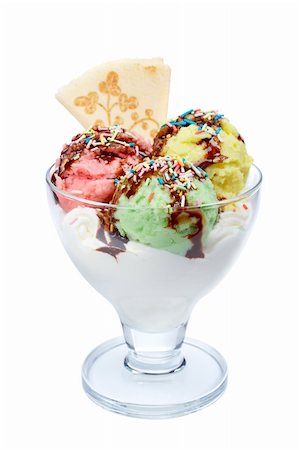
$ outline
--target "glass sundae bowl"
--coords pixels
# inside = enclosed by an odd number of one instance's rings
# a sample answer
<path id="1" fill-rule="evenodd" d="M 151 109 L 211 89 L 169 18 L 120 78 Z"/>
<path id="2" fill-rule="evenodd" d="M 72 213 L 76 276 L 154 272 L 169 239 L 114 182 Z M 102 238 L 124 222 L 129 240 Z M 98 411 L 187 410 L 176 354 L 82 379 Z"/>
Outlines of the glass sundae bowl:
<path id="1" fill-rule="evenodd" d="M 177 221 L 192 217 L 192 221 L 213 212 L 218 214 L 218 219 L 208 235 L 203 237 L 200 232 L 188 235 L 188 244 L 183 255 L 174 244 L 153 246 L 123 237 L 113 225 L 118 218 L 134 217 L 138 227 L 161 214 L 159 208 L 130 207 L 94 202 L 60 190 L 53 182 L 54 165 L 47 172 L 46 177 L 50 207 L 57 230 L 66 251 L 77 268 L 90 284 L 112 304 L 117 312 L 123 328 L 123 337 L 113 339 L 100 345 L 88 355 L 83 365 L 82 376 L 84 390 L 93 401 L 105 408 L 124 415 L 147 418 L 165 418 L 188 414 L 211 404 L 221 396 L 227 384 L 227 367 L 224 359 L 215 349 L 199 341 L 185 338 L 186 328 L 194 305 L 218 284 L 232 266 L 248 238 L 257 213 L 262 175 L 256 166 L 252 164 L 245 188 L 241 194 L 231 199 L 191 207 L 179 206 L 176 211 L 164 209 L 164 213 Z M 155 230 L 151 227 L 151 233 L 157 234 L 155 242 L 160 242 L 163 236 L 159 227 Z"/>

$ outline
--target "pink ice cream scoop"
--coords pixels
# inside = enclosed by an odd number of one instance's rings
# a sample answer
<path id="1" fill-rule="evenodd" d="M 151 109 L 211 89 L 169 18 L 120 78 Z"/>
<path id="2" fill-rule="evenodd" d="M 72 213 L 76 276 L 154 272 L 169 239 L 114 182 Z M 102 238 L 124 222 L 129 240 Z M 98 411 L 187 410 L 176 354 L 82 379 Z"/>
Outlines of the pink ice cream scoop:
<path id="1" fill-rule="evenodd" d="M 83 132 L 73 137 L 70 144 L 65 144 L 61 153 L 60 158 L 57 163 L 58 167 L 58 171 L 54 176 L 54 182 L 58 188 L 71 194 L 79 197 L 99 202 L 109 202 L 114 194 L 115 188 L 115 179 L 124 174 L 129 168 L 143 160 L 144 157 L 151 155 L 152 151 L 150 143 L 146 141 L 140 136 L 135 133 L 127 131 L 119 126 L 115 126 L 108 128 L 98 127 L 94 126 Z M 58 195 L 59 201 L 64 210 L 68 211 L 79 205 L 74 201 Z"/>

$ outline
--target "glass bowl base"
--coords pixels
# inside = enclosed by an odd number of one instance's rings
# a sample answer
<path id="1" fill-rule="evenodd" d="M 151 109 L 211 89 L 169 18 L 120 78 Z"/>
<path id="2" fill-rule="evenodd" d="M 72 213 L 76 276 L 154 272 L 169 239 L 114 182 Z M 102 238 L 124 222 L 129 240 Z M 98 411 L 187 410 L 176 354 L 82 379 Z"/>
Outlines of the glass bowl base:
<path id="1" fill-rule="evenodd" d="M 190 414 L 215 402 L 224 393 L 227 383 L 227 367 L 224 358 L 214 349 L 208 345 L 199 341 L 191 339 L 185 339 L 182 348 L 186 363 L 179 371 L 163 375 L 136 373 L 125 367 L 124 361 L 128 350 L 123 338 L 117 338 L 108 341 L 95 348 L 88 356 L 84 362 L 82 370 L 82 377 L 83 387 L 88 397 L 99 405 L 111 411 L 128 416 L 153 419 L 170 418 Z"/>

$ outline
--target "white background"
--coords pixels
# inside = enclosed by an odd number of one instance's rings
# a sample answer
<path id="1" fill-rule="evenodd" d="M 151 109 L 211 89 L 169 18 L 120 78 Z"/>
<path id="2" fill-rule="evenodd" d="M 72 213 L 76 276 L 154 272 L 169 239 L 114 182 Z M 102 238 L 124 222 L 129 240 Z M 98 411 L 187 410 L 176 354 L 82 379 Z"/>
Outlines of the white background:
<path id="1" fill-rule="evenodd" d="M 6 312 L 6 383 L 2 383 L 7 395 L 5 449 L 134 449 L 296 449 L 299 444 L 296 429 L 298 417 L 298 265 L 298 129 L 298 11 L 292 2 L 255 2 L 129 1 L 107 2 L 8 2 L 2 28 L 6 42 L 5 79 L 2 84 L 5 128 L 2 132 L 1 176 L 8 201 L 2 217 L 7 226 L 4 238 L 7 249 L 5 264 L 7 269 Z M 172 67 L 170 116 L 194 107 L 217 108 L 233 121 L 247 141 L 248 149 L 264 172 L 263 194 L 259 217 L 249 243 L 233 270 L 214 291 L 195 308 L 188 331 L 189 336 L 207 341 L 225 354 L 230 370 L 230 382 L 226 393 L 220 401 L 207 409 L 187 417 L 162 421 L 137 420 L 115 415 L 99 408 L 86 397 L 81 387 L 80 370 L 83 359 L 94 346 L 121 333 L 117 317 L 111 306 L 94 291 L 73 267 L 59 241 L 49 215 L 45 193 L 44 172 L 58 155 L 64 142 L 82 128 L 54 98 L 56 89 L 95 64 L 120 57 L 147 57 L 162 56 Z"/>

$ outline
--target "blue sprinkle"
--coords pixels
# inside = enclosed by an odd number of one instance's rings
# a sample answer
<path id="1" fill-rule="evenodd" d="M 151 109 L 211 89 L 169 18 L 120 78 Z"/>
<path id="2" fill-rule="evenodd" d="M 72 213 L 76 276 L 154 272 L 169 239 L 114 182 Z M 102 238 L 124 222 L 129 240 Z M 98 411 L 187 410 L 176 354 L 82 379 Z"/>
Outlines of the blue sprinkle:
<path id="1" fill-rule="evenodd" d="M 92 138 L 93 137 L 89 137 L 85 139 L 85 143 L 88 143 Z"/>
<path id="2" fill-rule="evenodd" d="M 178 177 L 176 175 L 172 175 L 171 179 L 174 180 Z"/>
<path id="3" fill-rule="evenodd" d="M 198 131 L 199 131 L 203 128 L 203 124 L 202 124 L 198 127 Z"/>
<path id="4" fill-rule="evenodd" d="M 183 157 L 182 160 L 184 162 L 186 162 L 186 158 Z"/>
<path id="5" fill-rule="evenodd" d="M 151 166 L 154 164 L 154 160 L 151 160 L 149 163 L 150 167 Z"/>
<path id="6" fill-rule="evenodd" d="M 187 124 L 196 124 L 194 125 L 198 124 L 194 121 L 188 119 L 184 119 L 185 122 L 187 122 Z"/>
<path id="7" fill-rule="evenodd" d="M 159 183 L 159 184 L 163 185 L 164 184 L 164 180 L 161 178 L 157 178 Z"/>
<path id="8" fill-rule="evenodd" d="M 130 143 L 129 144 L 130 148 L 131 147 L 135 146 L 135 144 L 136 143 L 132 142 Z"/>
<path id="9" fill-rule="evenodd" d="M 172 121 L 169 123 L 176 126 L 180 126 L 187 125 L 187 122 L 185 121 L 178 122 Z"/>
<path id="10" fill-rule="evenodd" d="M 219 134 L 222 129 L 220 126 L 215 132 L 216 132 L 216 135 Z"/>
<path id="11" fill-rule="evenodd" d="M 201 171 L 205 176 L 206 177 L 208 177 L 208 173 L 203 170 L 199 165 L 197 168 L 197 169 Z"/>
<path id="12" fill-rule="evenodd" d="M 180 115 L 181 118 L 183 118 L 187 115 L 191 113 L 193 113 L 193 111 L 195 110 L 191 109 L 186 112 Z"/>
<path id="13" fill-rule="evenodd" d="M 114 183 L 117 184 L 119 183 L 119 181 L 116 177 L 116 179 L 114 179 Z"/>
<path id="14" fill-rule="evenodd" d="M 216 115 L 214 118 L 214 120 L 217 120 L 225 116 L 223 115 L 225 114 L 219 114 L 221 115 Z"/>
<path id="15" fill-rule="evenodd" d="M 134 169 L 130 169 L 130 173 L 135 173 L 135 170 Z"/>

